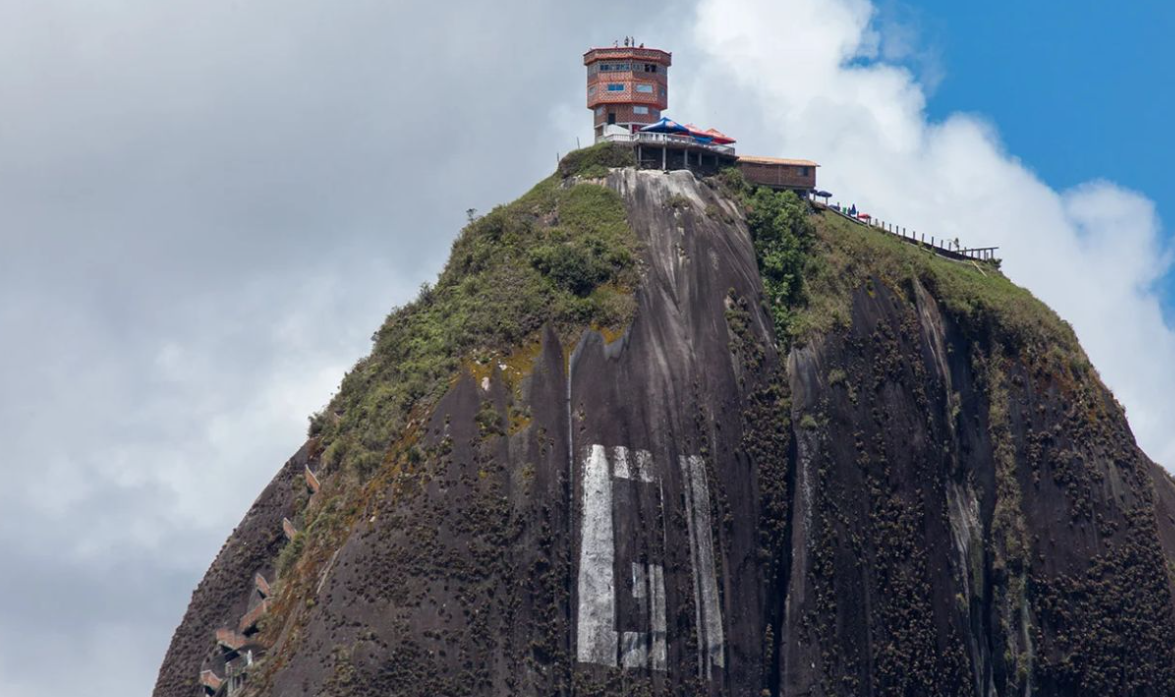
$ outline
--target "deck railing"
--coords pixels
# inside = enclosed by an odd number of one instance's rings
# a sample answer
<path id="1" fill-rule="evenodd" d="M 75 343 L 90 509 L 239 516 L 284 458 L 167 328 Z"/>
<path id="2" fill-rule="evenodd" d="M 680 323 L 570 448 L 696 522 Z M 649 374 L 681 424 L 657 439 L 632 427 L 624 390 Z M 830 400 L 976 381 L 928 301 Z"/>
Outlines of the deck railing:
<path id="1" fill-rule="evenodd" d="M 617 133 L 601 135 L 597 140 L 618 143 L 630 143 L 636 145 L 647 145 L 657 147 L 677 147 L 694 148 L 729 156 L 735 156 L 735 147 L 728 145 L 720 145 L 712 143 L 702 143 L 690 136 L 674 134 L 660 133 L 637 132 L 635 133 Z"/>
<path id="2" fill-rule="evenodd" d="M 998 262 L 996 255 L 997 247 L 964 248 L 957 240 L 950 240 L 932 235 L 928 238 L 925 233 L 920 234 L 915 231 L 909 231 L 905 228 L 870 216 L 861 217 L 851 215 L 838 205 L 834 206 L 823 206 L 828 210 L 861 225 L 870 227 L 896 236 L 906 242 L 930 249 L 941 256 L 959 260 L 988 261 Z"/>

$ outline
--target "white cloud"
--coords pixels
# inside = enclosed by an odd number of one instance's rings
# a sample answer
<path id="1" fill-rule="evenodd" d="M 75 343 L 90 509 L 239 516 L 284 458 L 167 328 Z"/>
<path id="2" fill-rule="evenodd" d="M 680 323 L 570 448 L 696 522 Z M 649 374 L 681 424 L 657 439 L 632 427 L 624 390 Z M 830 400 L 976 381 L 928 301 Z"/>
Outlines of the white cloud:
<path id="1" fill-rule="evenodd" d="M 1072 324 L 1103 378 L 1126 408 L 1140 444 L 1157 461 L 1175 468 L 1175 432 L 1165 414 L 1175 387 L 1175 333 L 1164 321 L 1154 285 L 1171 264 L 1154 205 L 1144 197 L 1103 180 L 1056 192 L 1001 146 L 995 127 L 974 115 L 957 114 L 932 123 L 925 113 L 926 89 L 909 70 L 885 62 L 885 38 L 879 34 L 875 7 L 865 0 L 701 0 L 694 29 L 694 62 L 703 68 L 689 83 L 686 108 L 715 114 L 714 104 L 738 104 L 737 114 L 724 114 L 724 130 L 739 137 L 742 151 L 808 157 L 822 163 L 820 186 L 884 219 L 912 229 L 976 246 L 1000 246 L 1008 276 L 1033 292 Z M 908 34 L 899 35 L 900 54 L 913 51 Z"/>
<path id="2" fill-rule="evenodd" d="M 654 23 L 663 29 L 688 20 L 651 0 L 572 6 L 516 0 L 438 3 L 171 0 L 47 0 L 31 3 L 0 2 L 0 299 L 0 331 L 6 353 L 0 368 L 0 442 L 4 442 L 0 583 L 0 693 L 19 697 L 119 690 L 145 695 L 192 590 L 252 500 L 303 440 L 307 415 L 325 403 L 391 307 L 412 297 L 421 282 L 434 279 L 469 206 L 485 211 L 520 194 L 554 169 L 556 152 L 568 152 L 591 121 L 583 100 L 581 49 Z M 135 650 L 110 671 L 110 631 L 135 635 Z"/>

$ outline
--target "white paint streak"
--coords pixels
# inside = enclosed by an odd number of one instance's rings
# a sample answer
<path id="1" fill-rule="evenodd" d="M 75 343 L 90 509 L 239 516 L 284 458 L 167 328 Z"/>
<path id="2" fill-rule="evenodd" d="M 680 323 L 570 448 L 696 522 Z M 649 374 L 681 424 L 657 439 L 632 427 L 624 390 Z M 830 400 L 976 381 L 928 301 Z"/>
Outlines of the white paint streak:
<path id="1" fill-rule="evenodd" d="M 619 446 L 613 449 L 614 476 L 617 478 L 636 480 L 648 483 L 654 482 L 652 471 L 652 454 L 648 451 L 642 450 L 630 451 L 627 447 Z"/>
<path id="2" fill-rule="evenodd" d="M 628 450 L 625 446 L 618 446 L 613 449 L 613 470 L 615 478 L 626 479 L 632 479 L 633 477 L 629 467 Z"/>
<path id="3" fill-rule="evenodd" d="M 622 638 L 622 666 L 627 669 L 638 668 L 644 668 L 648 662 L 648 650 L 647 637 L 644 632 L 629 632 L 625 631 Z"/>
<path id="4" fill-rule="evenodd" d="M 591 445 L 583 461 L 582 481 L 581 545 L 578 577 L 577 658 L 579 662 L 615 666 L 619 655 L 619 665 L 625 669 L 644 668 L 663 672 L 667 670 L 667 619 L 664 569 L 662 565 L 631 562 L 632 594 L 637 603 L 637 615 L 649 618 L 650 631 L 617 631 L 616 564 L 613 479 L 633 480 L 658 484 L 658 504 L 664 516 L 664 495 L 661 481 L 653 477 L 651 452 L 618 446 L 609 450 L 602 445 Z M 681 458 L 686 480 L 689 533 L 699 631 L 705 638 L 704 650 L 699 647 L 699 676 L 704 662 L 707 677 L 712 665 L 723 666 L 722 630 L 713 560 L 713 545 L 710 530 L 709 496 L 702 459 Z M 620 534 L 647 535 L 647 530 L 622 530 Z M 699 576 L 697 568 L 710 569 Z"/>
<path id="5" fill-rule="evenodd" d="M 666 602 L 663 565 L 650 565 L 649 572 L 651 603 L 651 613 L 652 645 L 650 656 L 650 669 L 657 671 L 667 671 L 667 643 Z"/>
<path id="6" fill-rule="evenodd" d="M 654 481 L 653 472 L 653 460 L 652 455 L 649 451 L 643 450 L 636 450 L 635 457 L 636 470 L 641 481 L 651 483 Z"/>
<path id="7" fill-rule="evenodd" d="M 690 529 L 691 551 L 696 601 L 700 598 L 697 612 L 699 633 L 699 674 L 708 680 L 711 676 L 713 666 L 724 667 L 724 636 L 715 566 L 708 485 L 703 459 L 699 456 L 682 457 L 680 461 L 687 485 L 687 522 Z"/>
<path id="8" fill-rule="evenodd" d="M 703 667 L 705 663 L 703 659 L 702 614 L 702 606 L 699 587 L 699 576 L 697 570 L 697 559 L 696 524 L 688 461 L 687 457 L 681 457 L 679 461 L 682 471 L 685 484 L 685 498 L 687 530 L 691 561 L 691 574 L 693 589 L 695 613 L 695 625 L 698 629 L 699 636 L 698 647 L 698 674 L 699 678 L 703 677 Z"/>
<path id="9" fill-rule="evenodd" d="M 581 550 L 578 583 L 577 658 L 581 662 L 615 666 L 618 648 L 615 621 L 616 604 L 614 578 L 614 555 L 612 483 L 604 446 L 594 444 L 584 461 L 582 485 Z"/>
<path id="10" fill-rule="evenodd" d="M 631 565 L 632 570 L 633 588 L 632 594 L 635 599 L 643 601 L 647 596 L 647 576 L 646 567 L 634 561 Z M 639 603 L 642 610 L 644 609 L 644 602 Z"/>

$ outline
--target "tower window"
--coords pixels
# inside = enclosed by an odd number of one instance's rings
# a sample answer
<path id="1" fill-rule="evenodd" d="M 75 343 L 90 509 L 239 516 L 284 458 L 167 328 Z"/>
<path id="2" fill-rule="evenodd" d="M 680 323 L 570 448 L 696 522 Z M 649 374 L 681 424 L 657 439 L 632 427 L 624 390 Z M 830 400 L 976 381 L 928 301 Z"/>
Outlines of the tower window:
<path id="1" fill-rule="evenodd" d="M 620 83 L 609 83 L 607 86 L 607 91 L 612 92 L 620 92 L 624 91 L 624 85 Z"/>
<path id="2" fill-rule="evenodd" d="M 656 73 L 658 68 L 657 64 L 645 64 L 644 68 L 646 73 Z"/>
<path id="3" fill-rule="evenodd" d="M 637 115 L 646 115 L 650 112 L 647 106 L 633 106 L 633 113 Z"/>
<path id="4" fill-rule="evenodd" d="M 639 84 L 639 82 L 636 86 L 636 91 L 640 93 L 646 93 L 651 94 L 655 91 L 653 85 L 649 84 Z"/>

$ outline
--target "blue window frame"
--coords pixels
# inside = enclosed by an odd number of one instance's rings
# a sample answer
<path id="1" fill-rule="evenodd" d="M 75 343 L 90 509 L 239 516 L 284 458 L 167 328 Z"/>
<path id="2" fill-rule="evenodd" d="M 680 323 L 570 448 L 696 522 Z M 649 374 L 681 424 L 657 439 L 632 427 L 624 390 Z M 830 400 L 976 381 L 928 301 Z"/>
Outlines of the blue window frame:
<path id="1" fill-rule="evenodd" d="M 638 83 L 636 86 L 636 91 L 640 93 L 645 93 L 650 94 L 654 93 L 654 89 L 653 85 L 649 84 Z"/>
<path id="2" fill-rule="evenodd" d="M 612 92 L 620 92 L 624 91 L 624 85 L 620 83 L 609 83 L 607 86 L 607 91 Z"/>

